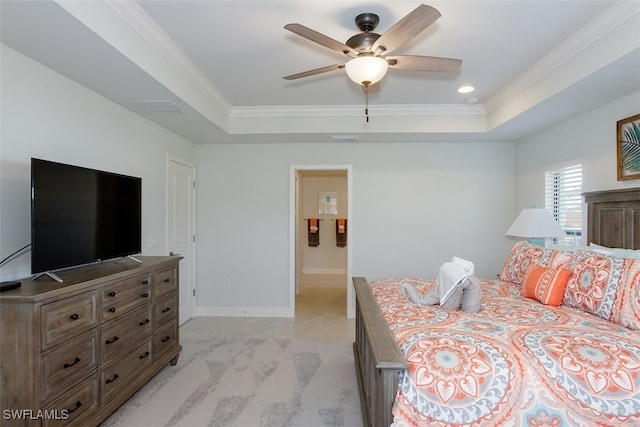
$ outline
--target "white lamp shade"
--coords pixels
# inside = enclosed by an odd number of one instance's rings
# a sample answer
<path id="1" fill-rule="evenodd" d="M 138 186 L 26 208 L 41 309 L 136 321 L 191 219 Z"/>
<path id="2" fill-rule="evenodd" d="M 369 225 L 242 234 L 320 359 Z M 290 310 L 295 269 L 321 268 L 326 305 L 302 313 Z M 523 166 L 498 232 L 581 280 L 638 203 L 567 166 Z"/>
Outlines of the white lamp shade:
<path id="1" fill-rule="evenodd" d="M 566 237 L 566 234 L 559 224 L 547 210 L 540 208 L 531 208 L 529 209 L 523 209 L 506 233 L 507 236 L 527 238 L 545 238 Z"/>
<path id="2" fill-rule="evenodd" d="M 346 73 L 352 81 L 361 85 L 366 86 L 376 83 L 384 77 L 387 71 L 388 67 L 387 61 L 379 57 L 371 56 L 359 56 L 348 61 L 345 66 Z"/>

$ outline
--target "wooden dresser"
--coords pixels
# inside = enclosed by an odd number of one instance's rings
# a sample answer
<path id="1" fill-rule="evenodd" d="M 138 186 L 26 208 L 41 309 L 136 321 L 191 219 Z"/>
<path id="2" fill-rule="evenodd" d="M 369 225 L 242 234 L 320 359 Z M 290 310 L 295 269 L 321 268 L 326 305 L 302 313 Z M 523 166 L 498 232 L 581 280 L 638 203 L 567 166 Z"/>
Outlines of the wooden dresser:
<path id="1" fill-rule="evenodd" d="M 126 258 L 78 268 L 56 273 L 64 281 L 60 284 L 45 276 L 37 280 L 22 280 L 22 288 L 0 293 L 0 425 L 40 426 L 59 425 L 95 426 L 99 424 L 141 387 L 168 364 L 175 365 L 181 350 L 178 329 L 178 272 L 180 257 L 139 257 L 142 263 Z"/>

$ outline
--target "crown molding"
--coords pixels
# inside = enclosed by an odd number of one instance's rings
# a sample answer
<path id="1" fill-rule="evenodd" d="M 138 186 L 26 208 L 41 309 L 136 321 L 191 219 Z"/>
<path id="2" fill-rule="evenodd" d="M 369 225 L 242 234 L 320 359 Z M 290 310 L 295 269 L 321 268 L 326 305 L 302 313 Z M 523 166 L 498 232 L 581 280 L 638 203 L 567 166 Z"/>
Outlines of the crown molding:
<path id="1" fill-rule="evenodd" d="M 618 1 L 564 42 L 547 54 L 543 58 L 514 80 L 485 103 L 485 107 L 488 113 L 491 113 L 526 90 L 591 45 L 640 12 L 640 2 Z"/>
<path id="2" fill-rule="evenodd" d="M 169 63 L 177 70 L 194 86 L 228 116 L 232 109 L 231 103 L 226 98 L 189 59 L 182 51 L 155 22 L 149 16 L 136 1 L 102 0 L 108 5 L 134 30 Z"/>
<path id="3" fill-rule="evenodd" d="M 318 105 L 304 105 L 300 106 L 233 107 L 229 118 L 281 117 L 320 117 L 343 116 L 361 116 L 363 112 L 363 105 L 334 105 L 330 106 Z M 418 104 L 414 105 L 406 104 L 383 104 L 381 105 L 369 105 L 369 110 L 379 116 L 439 116 L 444 115 L 448 116 L 455 115 L 465 116 L 470 115 L 487 115 L 483 104 L 468 105 L 464 104 Z"/>
<path id="4" fill-rule="evenodd" d="M 391 116 L 401 115 L 422 116 L 455 115 L 474 115 L 491 113 L 511 100 L 550 74 L 556 69 L 633 16 L 640 13 L 640 3 L 620 0 L 616 2 L 587 25 L 549 53 L 483 105 L 437 105 L 433 104 L 415 105 L 377 105 L 368 107 L 378 115 Z M 361 115 L 363 107 L 359 105 L 347 106 L 334 105 L 330 106 L 307 105 L 303 106 L 251 106 L 241 107 L 233 106 L 215 86 L 209 81 L 181 50 L 158 26 L 136 2 L 124 2 L 120 0 L 102 0 L 107 4 L 154 49 L 211 102 L 229 118 L 286 117 L 309 117 L 313 116 L 324 117 L 343 115 Z"/>
<path id="5" fill-rule="evenodd" d="M 581 79 L 580 72 L 587 72 L 580 62 L 579 55 L 593 51 L 600 40 L 610 42 L 609 34 L 620 35 L 621 30 L 636 22 L 640 10 L 640 3 L 636 1 L 618 1 L 519 76 L 484 104 L 469 105 L 465 104 L 369 105 L 369 111 L 375 119 L 364 128 L 362 122 L 352 118 L 364 115 L 364 105 L 233 106 L 184 53 L 135 1 L 109 0 L 95 0 L 90 4 L 75 0 L 54 0 L 90 29 L 196 111 L 201 116 L 229 134 L 327 132 L 332 125 L 336 128 L 329 132 L 439 132 L 485 132 L 502 124 L 534 105 L 544 96 L 552 96 L 562 89 L 559 84 L 551 84 L 543 91 L 537 90 L 546 83 L 558 83 L 558 76 L 563 66 L 571 66 L 576 73 L 565 73 L 563 84 Z M 526 96 L 533 91 L 538 97 Z"/>
<path id="6" fill-rule="evenodd" d="M 226 98 L 189 59 L 184 53 L 135 1 L 107 0 L 102 0 L 103 4 L 108 6 L 120 19 L 143 40 L 210 102 L 218 108 L 228 119 L 237 118 L 249 119 L 254 118 L 283 117 L 316 117 L 359 116 L 363 114 L 363 105 L 344 106 L 340 105 L 322 106 L 318 105 L 288 106 L 252 106 L 234 107 Z M 473 105 L 459 104 L 445 105 L 426 104 L 422 105 L 369 105 L 369 110 L 380 116 L 421 116 L 482 115 L 486 114 L 485 108 L 480 104 Z M 60 4 L 69 3 L 65 0 L 55 0 Z"/>

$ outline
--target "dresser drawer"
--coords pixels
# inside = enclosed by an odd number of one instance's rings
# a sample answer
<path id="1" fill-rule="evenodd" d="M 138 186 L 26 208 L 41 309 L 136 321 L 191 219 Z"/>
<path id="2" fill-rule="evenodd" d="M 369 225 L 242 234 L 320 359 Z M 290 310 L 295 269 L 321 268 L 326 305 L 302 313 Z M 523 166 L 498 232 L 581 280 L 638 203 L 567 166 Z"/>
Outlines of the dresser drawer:
<path id="1" fill-rule="evenodd" d="M 101 398 L 101 402 L 104 403 L 112 391 L 117 390 L 120 384 L 128 384 L 130 376 L 140 369 L 151 364 L 152 356 L 152 348 L 151 339 L 133 349 L 132 351 L 128 351 L 121 357 L 115 360 L 108 366 L 103 368 L 101 374 L 101 385 L 102 389 Z"/>
<path id="2" fill-rule="evenodd" d="M 148 339 L 151 333 L 151 305 L 146 306 L 120 318 L 117 322 L 112 322 L 102 327 L 101 344 L 101 348 L 102 360 L 106 362 L 121 351 L 137 342 Z"/>
<path id="3" fill-rule="evenodd" d="M 172 322 L 156 331 L 153 336 L 153 355 L 155 361 L 165 352 L 169 349 L 176 345 L 178 341 L 178 332 L 177 321 L 175 318 Z"/>
<path id="4" fill-rule="evenodd" d="M 44 410 L 51 411 L 55 414 L 57 419 L 43 420 L 43 426 L 65 426 L 69 424 L 76 423 L 81 420 L 83 414 L 92 409 L 96 408 L 98 404 L 98 376 L 94 375 L 67 392 L 63 396 L 44 405 Z M 82 426 L 83 423 L 77 424 Z"/>
<path id="5" fill-rule="evenodd" d="M 165 322 L 170 319 L 175 318 L 177 311 L 177 295 L 175 292 L 174 294 L 156 301 L 155 301 L 153 305 L 154 309 L 154 315 L 153 319 L 154 327 L 157 327 Z"/>
<path id="6" fill-rule="evenodd" d="M 69 386 L 97 370 L 97 330 L 94 330 L 91 334 L 65 344 L 59 348 L 43 356 L 41 359 L 42 373 L 42 400 L 44 401 L 55 396 Z"/>
<path id="7" fill-rule="evenodd" d="M 42 305 L 41 310 L 42 334 L 42 348 L 46 349 L 59 342 L 68 340 L 71 337 L 76 336 L 98 325 L 97 307 L 97 292 L 88 292 L 83 294 L 73 297 Z"/>
<path id="8" fill-rule="evenodd" d="M 175 268 L 156 271 L 153 276 L 154 288 L 154 295 L 156 298 L 161 297 L 173 291 L 177 291 L 178 287 L 178 283 L 176 277 L 176 273 L 177 273 Z"/>
<path id="9" fill-rule="evenodd" d="M 152 299 L 152 294 L 151 277 L 148 275 L 141 275 L 130 279 L 106 286 L 101 290 L 102 298 L 102 321 L 108 321 L 144 304 L 149 303 Z"/>

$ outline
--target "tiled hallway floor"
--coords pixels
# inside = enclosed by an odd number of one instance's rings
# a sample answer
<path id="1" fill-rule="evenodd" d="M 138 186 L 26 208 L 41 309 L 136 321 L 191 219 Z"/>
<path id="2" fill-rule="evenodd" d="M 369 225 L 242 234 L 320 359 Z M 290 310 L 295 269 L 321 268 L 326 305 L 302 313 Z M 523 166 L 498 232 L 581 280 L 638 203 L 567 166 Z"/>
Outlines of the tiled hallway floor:
<path id="1" fill-rule="evenodd" d="M 300 290 L 296 298 L 295 318 L 222 317 L 197 317 L 183 324 L 180 329 L 181 336 L 195 335 L 199 337 L 260 338 L 274 338 L 308 340 L 340 340 L 353 341 L 355 332 L 355 320 L 346 318 L 346 306 L 347 280 L 345 275 L 305 275 L 301 281 Z"/>

